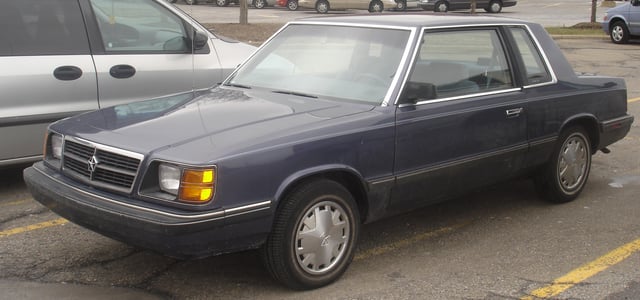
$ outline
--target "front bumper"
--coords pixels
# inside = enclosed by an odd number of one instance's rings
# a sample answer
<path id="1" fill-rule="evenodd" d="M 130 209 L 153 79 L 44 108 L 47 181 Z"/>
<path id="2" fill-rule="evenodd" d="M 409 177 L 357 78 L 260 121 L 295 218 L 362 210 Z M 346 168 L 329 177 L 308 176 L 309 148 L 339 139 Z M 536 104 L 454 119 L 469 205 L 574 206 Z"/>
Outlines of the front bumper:
<path id="1" fill-rule="evenodd" d="M 271 227 L 272 213 L 269 201 L 232 209 L 193 213 L 160 210 L 152 207 L 139 204 L 130 199 L 102 192 L 79 185 L 39 162 L 24 170 L 24 180 L 34 199 L 46 206 L 56 213 L 72 222 L 109 237 L 136 246 L 152 250 L 172 257 L 185 258 L 201 257 L 259 247 L 264 241 Z"/>

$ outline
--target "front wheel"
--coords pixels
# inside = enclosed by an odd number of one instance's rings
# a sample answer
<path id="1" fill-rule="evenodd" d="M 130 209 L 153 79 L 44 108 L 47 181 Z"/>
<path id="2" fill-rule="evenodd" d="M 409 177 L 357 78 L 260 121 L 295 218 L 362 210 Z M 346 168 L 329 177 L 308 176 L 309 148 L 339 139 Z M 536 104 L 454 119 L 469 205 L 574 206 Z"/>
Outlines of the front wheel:
<path id="1" fill-rule="evenodd" d="M 265 7 L 266 5 L 266 0 L 253 0 L 253 3 L 252 3 L 255 8 L 261 9 Z"/>
<path id="2" fill-rule="evenodd" d="M 490 2 L 488 7 L 486 10 L 487 12 L 494 13 L 499 13 L 502 9 L 502 3 L 498 0 L 494 0 Z"/>
<path id="3" fill-rule="evenodd" d="M 198 0 L 185 0 L 185 3 L 189 5 L 196 5 L 198 4 Z"/>
<path id="4" fill-rule="evenodd" d="M 575 126 L 563 131 L 560 137 L 559 141 L 554 150 L 551 159 L 537 176 L 535 180 L 536 188 L 541 195 L 550 202 L 561 203 L 569 202 L 575 199 L 583 189 L 588 178 L 590 171 L 592 154 L 590 141 L 587 133 L 580 127 Z"/>
<path id="5" fill-rule="evenodd" d="M 624 22 L 620 21 L 614 23 L 610 30 L 610 37 L 612 41 L 613 42 L 617 44 L 625 44 L 628 42 L 630 34 Z"/>
<path id="6" fill-rule="evenodd" d="M 374 0 L 370 2 L 369 8 L 369 12 L 374 13 L 379 13 L 383 11 L 384 9 L 383 3 L 379 0 Z"/>
<path id="7" fill-rule="evenodd" d="M 272 231 L 261 250 L 263 260 L 267 269 L 274 278 L 289 287 L 295 289 L 311 289 L 324 286 L 336 280 L 345 272 L 352 260 L 359 232 L 360 220 L 357 208 L 354 200 L 350 193 L 340 184 L 334 181 L 323 179 L 303 184 L 290 193 L 283 201 L 276 215 Z"/>
<path id="8" fill-rule="evenodd" d="M 406 0 L 396 0 L 396 10 L 401 11 L 405 11 L 406 9 Z"/>
<path id="9" fill-rule="evenodd" d="M 324 14 L 328 12 L 330 8 L 329 5 L 329 3 L 325 0 L 320 0 L 316 2 L 316 11 L 319 13 Z"/>
<path id="10" fill-rule="evenodd" d="M 298 0 L 288 0 L 287 3 L 287 7 L 290 11 L 294 11 L 298 9 Z"/>
<path id="11" fill-rule="evenodd" d="M 227 6 L 229 4 L 228 0 L 216 0 L 215 2 L 217 6 L 222 7 Z"/>
<path id="12" fill-rule="evenodd" d="M 434 12 L 447 12 L 449 8 L 448 3 L 444 1 L 440 1 L 436 3 L 434 8 Z"/>

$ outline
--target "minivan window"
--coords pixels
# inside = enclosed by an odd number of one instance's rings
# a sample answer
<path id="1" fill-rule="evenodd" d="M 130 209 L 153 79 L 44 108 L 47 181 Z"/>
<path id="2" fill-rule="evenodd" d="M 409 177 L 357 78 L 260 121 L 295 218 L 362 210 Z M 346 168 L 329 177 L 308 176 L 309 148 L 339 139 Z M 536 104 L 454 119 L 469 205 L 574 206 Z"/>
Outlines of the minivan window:
<path id="1" fill-rule="evenodd" d="M 68 55 L 89 54 L 90 49 L 80 8 L 77 1 L 53 0 L 21 0 L 19 1 L 3 1 L 0 13 L 0 56 L 41 55 Z"/>
<path id="2" fill-rule="evenodd" d="M 105 51 L 110 52 L 124 51 L 129 52 L 160 53 L 180 53 L 189 51 L 188 42 L 185 26 L 180 18 L 162 6 L 150 0 L 142 1 L 106 0 L 89 0 L 97 20 Z"/>

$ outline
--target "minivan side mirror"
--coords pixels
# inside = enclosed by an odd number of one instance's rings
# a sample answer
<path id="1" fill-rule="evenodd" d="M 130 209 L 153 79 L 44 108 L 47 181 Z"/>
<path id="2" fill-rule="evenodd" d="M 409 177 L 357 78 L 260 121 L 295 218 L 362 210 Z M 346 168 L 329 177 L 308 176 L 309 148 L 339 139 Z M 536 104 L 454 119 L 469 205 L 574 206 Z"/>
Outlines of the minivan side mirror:
<path id="1" fill-rule="evenodd" d="M 430 83 L 418 82 L 407 82 L 401 98 L 400 99 L 403 104 L 411 103 L 415 103 L 426 100 L 435 99 L 437 98 L 437 91 L 435 85 Z"/>
<path id="2" fill-rule="evenodd" d="M 200 32 L 194 31 L 193 37 L 194 35 L 193 42 L 193 50 L 199 50 L 203 48 L 207 45 L 208 40 L 208 36 L 205 34 Z"/>

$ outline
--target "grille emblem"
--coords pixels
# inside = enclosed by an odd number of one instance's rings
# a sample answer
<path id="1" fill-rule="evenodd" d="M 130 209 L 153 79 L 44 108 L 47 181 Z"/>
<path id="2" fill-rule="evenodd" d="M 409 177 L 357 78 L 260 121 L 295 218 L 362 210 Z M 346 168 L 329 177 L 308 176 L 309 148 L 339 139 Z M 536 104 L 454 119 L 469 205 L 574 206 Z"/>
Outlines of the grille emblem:
<path id="1" fill-rule="evenodd" d="M 99 162 L 96 156 L 94 154 L 88 161 L 88 171 L 92 174 L 95 172 L 96 168 L 99 163 Z"/>

